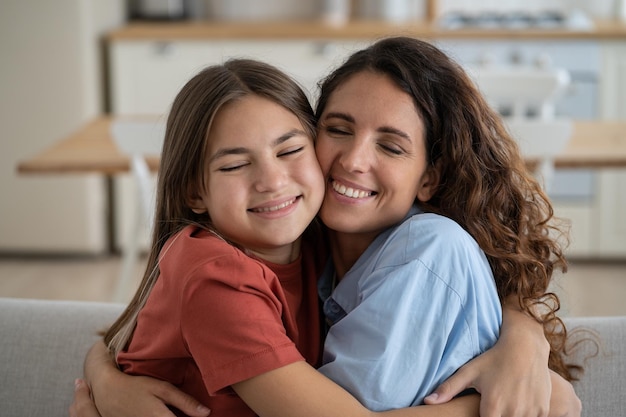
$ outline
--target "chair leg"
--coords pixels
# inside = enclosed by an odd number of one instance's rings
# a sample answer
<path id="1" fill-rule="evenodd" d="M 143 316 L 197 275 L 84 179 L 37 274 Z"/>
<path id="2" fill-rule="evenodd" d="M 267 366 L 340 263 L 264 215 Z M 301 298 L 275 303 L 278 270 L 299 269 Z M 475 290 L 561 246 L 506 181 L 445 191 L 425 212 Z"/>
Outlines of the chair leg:
<path id="1" fill-rule="evenodd" d="M 545 192 L 549 193 L 550 191 L 555 172 L 554 161 L 550 159 L 543 159 L 539 165 L 537 173 L 540 181 L 543 181 L 543 187 Z"/>
<path id="2" fill-rule="evenodd" d="M 129 240 L 122 250 L 122 263 L 120 272 L 113 295 L 112 301 L 117 302 L 127 302 L 130 294 L 130 287 L 136 268 L 139 252 L 139 239 L 142 231 L 143 219 L 142 211 L 135 193 L 132 204 L 134 223 Z"/>

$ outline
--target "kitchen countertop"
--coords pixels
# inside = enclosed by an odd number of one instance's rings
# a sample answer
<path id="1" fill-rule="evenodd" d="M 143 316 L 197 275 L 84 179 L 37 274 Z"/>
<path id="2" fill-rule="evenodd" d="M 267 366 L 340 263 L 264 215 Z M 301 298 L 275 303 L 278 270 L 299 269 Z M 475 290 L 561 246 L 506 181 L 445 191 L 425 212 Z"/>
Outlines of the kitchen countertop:
<path id="1" fill-rule="evenodd" d="M 436 39 L 443 38 L 488 39 L 579 39 L 622 40 L 626 39 L 626 23 L 618 20 L 594 20 L 594 29 L 588 30 L 554 29 L 525 29 L 521 30 L 479 29 L 446 30 L 429 21 L 419 21 L 404 23 L 395 23 L 379 21 L 353 20 L 342 26 L 331 26 L 320 21 L 308 20 L 307 21 L 235 23 L 204 21 L 170 22 L 134 22 L 108 33 L 106 37 L 108 41 L 135 40 L 190 40 L 213 39 L 335 39 L 353 39 L 376 38 L 393 35 L 403 35 L 415 37 Z"/>

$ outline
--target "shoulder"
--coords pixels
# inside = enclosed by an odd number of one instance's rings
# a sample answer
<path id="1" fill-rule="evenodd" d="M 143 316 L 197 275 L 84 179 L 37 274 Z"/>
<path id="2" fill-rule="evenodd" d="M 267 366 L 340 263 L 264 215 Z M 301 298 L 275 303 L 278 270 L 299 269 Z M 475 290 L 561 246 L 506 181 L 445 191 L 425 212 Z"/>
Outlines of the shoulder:
<path id="1" fill-rule="evenodd" d="M 443 216 L 430 213 L 421 213 L 407 219 L 393 231 L 381 249 L 376 264 L 375 269 L 386 276 L 395 275 L 402 276 L 409 280 L 428 277 L 458 292 L 466 292 L 465 287 L 479 285 L 493 286 L 493 280 L 492 271 L 486 256 L 477 243 L 462 227 L 452 220 Z"/>
<path id="2" fill-rule="evenodd" d="M 397 227 L 386 242 L 386 246 L 392 246 L 397 253 L 402 253 L 406 261 L 416 258 L 425 259 L 433 258 L 438 259 L 454 254 L 466 253 L 468 255 L 477 255 L 482 253 L 481 249 L 471 235 L 452 219 L 432 213 L 420 213 L 410 217 Z"/>
<path id="3" fill-rule="evenodd" d="M 164 260 L 182 262 L 194 264 L 205 262 L 209 260 L 221 257 L 244 257 L 252 260 L 240 250 L 212 232 L 196 226 L 187 226 L 168 240 L 161 250 L 160 259 L 162 263 Z"/>
<path id="4" fill-rule="evenodd" d="M 403 227 L 404 225 L 415 238 L 419 234 L 426 234 L 427 237 L 432 238 L 447 236 L 449 235 L 456 238 L 463 238 L 467 237 L 471 238 L 467 232 L 455 221 L 447 217 L 432 213 L 421 213 L 412 216 L 405 221 Z"/>
<path id="5" fill-rule="evenodd" d="M 209 279 L 223 281 L 235 281 L 268 274 L 272 271 L 261 262 L 248 256 L 242 251 L 211 232 L 194 226 L 188 226 L 172 237 L 164 246 L 160 253 L 159 265 L 162 275 L 186 276 L 187 280 L 204 280 Z"/>

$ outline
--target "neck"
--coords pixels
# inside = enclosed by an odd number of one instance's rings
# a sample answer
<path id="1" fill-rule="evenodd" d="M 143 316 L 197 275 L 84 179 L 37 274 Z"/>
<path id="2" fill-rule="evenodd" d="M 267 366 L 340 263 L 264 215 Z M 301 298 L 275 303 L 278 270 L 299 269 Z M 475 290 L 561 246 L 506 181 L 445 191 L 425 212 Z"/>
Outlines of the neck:
<path id="1" fill-rule="evenodd" d="M 377 234 L 365 234 L 343 233 L 329 230 L 329 238 L 331 253 L 335 270 L 338 280 L 341 280 L 346 273 L 355 263 L 377 236 Z"/>
<path id="2" fill-rule="evenodd" d="M 278 248 L 274 248 L 266 249 L 262 248 L 253 250 L 249 248 L 246 249 L 247 252 L 257 258 L 276 264 L 288 264 L 295 261 L 300 256 L 301 248 L 301 238 L 300 238 L 291 244 L 282 246 Z"/>

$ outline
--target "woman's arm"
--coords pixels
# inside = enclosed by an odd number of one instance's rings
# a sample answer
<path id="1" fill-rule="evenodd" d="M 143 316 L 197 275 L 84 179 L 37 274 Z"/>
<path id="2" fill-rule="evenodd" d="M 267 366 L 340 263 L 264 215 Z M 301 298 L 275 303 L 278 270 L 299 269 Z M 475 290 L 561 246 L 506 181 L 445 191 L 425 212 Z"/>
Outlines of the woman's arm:
<path id="1" fill-rule="evenodd" d="M 73 402 L 69 408 L 69 417 L 101 417 L 91 398 L 89 388 L 85 381 L 81 379 L 75 379 L 75 385 Z"/>
<path id="2" fill-rule="evenodd" d="M 576 406 L 580 401 L 568 382 L 556 374 L 550 372 L 548 367 L 549 345 L 544 336 L 543 327 L 519 308 L 515 296 L 503 302 L 503 322 L 499 339 L 494 347 L 462 367 L 450 378 L 435 390 L 434 395 L 424 399 L 429 404 L 438 404 L 449 400 L 467 388 L 474 388 L 482 394 L 480 410 L 482 416 L 522 416 L 531 415 L 536 416 L 555 415 L 580 416 L 580 408 Z M 553 383 L 559 384 L 560 389 L 552 390 Z M 561 410 L 569 410 L 563 415 Z"/>

